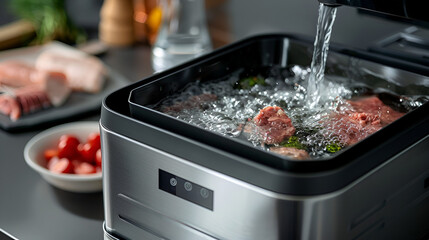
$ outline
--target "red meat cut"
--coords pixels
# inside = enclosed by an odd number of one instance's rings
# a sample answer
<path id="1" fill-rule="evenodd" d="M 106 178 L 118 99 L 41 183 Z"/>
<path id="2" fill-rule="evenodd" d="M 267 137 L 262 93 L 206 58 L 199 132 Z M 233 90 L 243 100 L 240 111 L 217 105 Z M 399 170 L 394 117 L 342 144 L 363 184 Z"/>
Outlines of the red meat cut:
<path id="1" fill-rule="evenodd" d="M 276 144 L 281 143 L 285 139 L 291 137 L 295 132 L 295 128 L 292 124 L 291 119 L 287 116 L 285 112 L 281 107 L 275 106 L 269 106 L 262 109 L 257 116 L 254 117 L 253 122 L 255 123 L 257 132 L 262 141 L 267 144 Z"/>
<path id="2" fill-rule="evenodd" d="M 310 157 L 307 151 L 304 150 L 291 147 L 271 147 L 269 150 L 272 152 L 285 156 L 298 160 L 305 160 L 310 158 Z"/>
<path id="3" fill-rule="evenodd" d="M 404 115 L 404 113 L 398 112 L 386 105 L 376 96 L 363 98 L 353 101 L 349 100 L 338 108 L 338 112 L 331 115 L 326 119 L 322 121 L 322 126 L 326 127 L 322 132 L 327 138 L 336 138 L 341 144 L 348 145 L 354 144 L 362 140 L 372 134 Z"/>

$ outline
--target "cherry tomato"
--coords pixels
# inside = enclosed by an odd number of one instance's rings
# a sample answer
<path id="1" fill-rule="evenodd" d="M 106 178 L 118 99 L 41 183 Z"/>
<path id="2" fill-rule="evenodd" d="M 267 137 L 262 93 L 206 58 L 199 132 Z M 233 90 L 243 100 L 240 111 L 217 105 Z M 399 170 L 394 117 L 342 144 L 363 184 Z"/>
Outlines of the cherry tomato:
<path id="1" fill-rule="evenodd" d="M 76 164 L 78 165 L 74 168 L 74 172 L 77 174 L 89 174 L 96 173 L 96 167 L 93 165 L 87 162 L 81 162 L 80 164 Z"/>
<path id="2" fill-rule="evenodd" d="M 97 166 L 101 167 L 102 165 L 102 160 L 101 149 L 98 149 L 96 153 L 95 161 L 96 165 Z"/>
<path id="3" fill-rule="evenodd" d="M 56 149 L 48 149 L 44 151 L 44 156 L 45 160 L 49 161 L 52 158 L 58 155 L 58 150 Z"/>
<path id="4" fill-rule="evenodd" d="M 52 157 L 47 163 L 47 166 L 46 167 L 50 170 L 54 164 L 55 165 L 59 160 L 60 159 L 56 156 Z"/>
<path id="5" fill-rule="evenodd" d="M 78 167 L 83 161 L 79 159 L 74 159 L 71 161 L 74 169 Z"/>
<path id="6" fill-rule="evenodd" d="M 72 158 L 78 155 L 77 146 L 78 146 L 80 142 L 79 141 L 75 136 L 71 135 L 62 135 L 60 138 L 58 145 L 58 157 L 61 158 Z"/>
<path id="7" fill-rule="evenodd" d="M 89 143 L 84 143 L 86 144 L 79 144 L 78 147 L 78 151 L 83 160 L 89 163 L 93 163 L 95 161 L 96 153 L 98 149 L 97 147 Z"/>
<path id="8" fill-rule="evenodd" d="M 56 173 L 73 173 L 73 166 L 70 160 L 66 158 L 62 158 L 57 161 L 56 161 L 52 164 L 50 164 L 50 166 L 49 170 Z"/>
<path id="9" fill-rule="evenodd" d="M 60 173 L 93 174 L 91 173 L 101 172 L 101 152 L 100 133 L 94 132 L 87 136 L 87 142 L 80 143 L 79 139 L 75 135 L 67 134 L 61 136 L 56 149 L 46 149 L 43 153 L 43 155 L 46 160 L 46 166 L 50 171 Z"/>
<path id="10" fill-rule="evenodd" d="M 88 143 L 92 145 L 97 149 L 101 148 L 100 135 L 98 132 L 93 132 L 88 135 L 87 142 Z"/>

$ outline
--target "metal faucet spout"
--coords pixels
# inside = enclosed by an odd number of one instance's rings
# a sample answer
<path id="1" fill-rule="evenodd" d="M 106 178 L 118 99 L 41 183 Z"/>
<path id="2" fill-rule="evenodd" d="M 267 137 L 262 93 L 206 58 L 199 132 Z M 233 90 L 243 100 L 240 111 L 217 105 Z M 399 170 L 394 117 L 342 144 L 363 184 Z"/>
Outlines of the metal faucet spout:
<path id="1" fill-rule="evenodd" d="M 429 9 L 429 1 L 425 0 L 317 0 L 321 3 L 331 6 L 343 5 L 373 11 L 386 14 L 404 18 L 426 22 L 429 22 L 429 14 L 427 14 L 427 9 Z"/>

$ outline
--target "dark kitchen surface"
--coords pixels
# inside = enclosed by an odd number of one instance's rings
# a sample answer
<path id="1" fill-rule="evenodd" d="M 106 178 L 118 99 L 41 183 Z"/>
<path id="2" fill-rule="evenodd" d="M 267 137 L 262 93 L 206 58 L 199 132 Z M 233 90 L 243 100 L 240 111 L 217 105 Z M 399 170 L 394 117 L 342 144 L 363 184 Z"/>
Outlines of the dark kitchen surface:
<path id="1" fill-rule="evenodd" d="M 103 201 L 101 193 L 79 194 L 66 192 L 52 187 L 35 172 L 26 165 L 23 155 L 24 147 L 28 140 L 44 129 L 36 129 L 25 132 L 11 133 L 0 130 L 0 228 L 21 240 L 30 239 L 34 240 L 41 239 L 103 239 L 102 223 L 104 218 L 103 213 Z M 318 10 L 318 2 L 314 0 L 268 0 L 264 1 L 254 0 L 245 1 L 235 0 L 225 0 L 222 5 L 209 9 L 207 14 L 211 24 L 212 33 L 216 47 L 254 34 L 272 32 L 294 33 L 315 36 Z M 362 14 L 355 9 L 347 7 L 341 7 L 338 12 L 331 41 L 357 48 L 366 49 L 380 40 L 403 30 L 412 25 L 389 20 L 366 14 Z M 131 83 L 151 75 L 153 71 L 150 62 L 150 46 L 138 44 L 132 47 L 110 49 L 100 57 L 107 65 L 129 79 Z M 91 36 L 96 36 L 101 0 L 68 0 L 67 5 L 73 18 L 81 26 L 88 30 Z M 8 23 L 15 18 L 5 7 L 7 0 L 0 0 L 0 24 Z M 98 120 L 99 116 L 96 112 L 70 121 Z"/>

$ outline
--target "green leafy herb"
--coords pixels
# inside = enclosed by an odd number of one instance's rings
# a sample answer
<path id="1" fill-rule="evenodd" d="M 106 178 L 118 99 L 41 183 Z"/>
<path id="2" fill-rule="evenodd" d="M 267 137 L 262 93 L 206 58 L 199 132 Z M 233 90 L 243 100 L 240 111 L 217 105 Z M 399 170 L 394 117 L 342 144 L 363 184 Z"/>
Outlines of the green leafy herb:
<path id="1" fill-rule="evenodd" d="M 266 84 L 264 79 L 260 77 L 247 77 L 249 78 L 244 78 L 239 80 L 235 85 L 235 88 L 240 89 L 249 89 L 256 85 L 260 85 L 265 86 Z"/>
<path id="2" fill-rule="evenodd" d="M 66 12 L 64 0 L 10 0 L 10 8 L 16 15 L 33 23 L 36 30 L 36 37 L 33 43 L 40 44 L 55 40 L 61 41 L 69 44 L 80 43 L 84 42 L 86 39 L 84 32 L 76 27 L 72 22 Z"/>
<path id="3" fill-rule="evenodd" d="M 286 101 L 282 99 L 281 99 L 277 101 L 276 100 L 275 105 L 280 107 L 284 109 L 287 109 L 288 107 L 288 105 Z"/>
<path id="4" fill-rule="evenodd" d="M 300 142 L 298 137 L 296 136 L 291 136 L 289 139 L 281 144 L 284 147 L 290 147 L 300 149 L 306 150 L 305 144 L 304 146 L 301 142 Z"/>
<path id="5" fill-rule="evenodd" d="M 342 148 L 341 144 L 340 144 L 337 142 L 332 142 L 330 143 L 325 147 L 326 151 L 330 153 L 334 153 L 340 151 Z"/>

